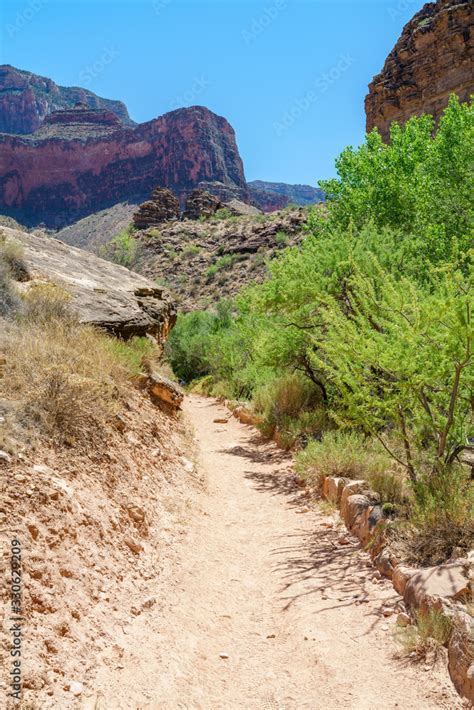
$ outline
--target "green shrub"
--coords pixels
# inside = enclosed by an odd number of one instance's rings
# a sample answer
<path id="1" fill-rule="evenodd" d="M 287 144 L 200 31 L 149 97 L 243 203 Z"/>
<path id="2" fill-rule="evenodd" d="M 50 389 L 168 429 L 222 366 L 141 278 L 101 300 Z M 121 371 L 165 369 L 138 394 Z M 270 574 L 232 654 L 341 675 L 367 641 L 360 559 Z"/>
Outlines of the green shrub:
<path id="1" fill-rule="evenodd" d="M 123 340 L 112 337 L 104 339 L 104 346 L 113 356 L 116 360 L 122 364 L 124 368 L 131 377 L 137 376 L 146 370 L 145 366 L 146 362 L 151 364 L 155 355 L 157 354 L 157 348 L 155 344 L 146 337 L 134 337 L 129 340 Z"/>
<path id="2" fill-rule="evenodd" d="M 316 394 L 314 388 L 310 383 L 297 373 L 291 373 L 271 381 L 255 391 L 253 399 L 255 411 L 264 415 L 268 421 L 277 424 L 283 421 L 285 417 L 295 419 L 315 401 Z"/>
<path id="3" fill-rule="evenodd" d="M 21 302 L 14 288 L 9 268 L 5 264 L 0 261 L 0 316 L 5 317 L 9 317 L 13 315 L 18 311 Z"/>
<path id="4" fill-rule="evenodd" d="M 345 477 L 352 479 L 361 479 L 369 481 L 371 477 L 382 475 L 391 468 L 391 459 L 385 452 L 381 451 L 363 436 L 355 432 L 330 431 L 325 433 L 321 441 L 313 441 L 302 451 L 296 456 L 296 468 L 299 475 L 317 488 L 321 488 L 324 478 L 328 476 Z"/>
<path id="5" fill-rule="evenodd" d="M 416 496 L 410 518 L 411 525 L 405 540 L 405 550 L 408 560 L 416 564 L 431 565 L 439 564 L 449 558 L 457 550 L 468 552 L 474 547 L 474 488 L 468 471 L 459 465 L 440 472 L 417 483 Z"/>
<path id="6" fill-rule="evenodd" d="M 101 248 L 100 253 L 102 257 L 120 265 L 130 268 L 135 264 L 137 258 L 139 243 L 134 237 L 134 231 L 133 227 L 128 227 L 116 236 L 107 244 Z"/>
<path id="7" fill-rule="evenodd" d="M 183 248 L 183 255 L 187 257 L 195 256 L 201 253 L 202 249 L 202 248 L 197 245 L 193 243 L 190 243 Z"/>
<path id="8" fill-rule="evenodd" d="M 24 281 L 28 279 L 28 275 L 27 268 L 24 261 L 24 254 L 23 245 L 19 241 L 12 239 L 8 240 L 0 233 L 0 261 L 8 270 L 11 276 L 11 278 L 17 281 Z"/>
<path id="9" fill-rule="evenodd" d="M 208 267 L 205 273 L 208 279 L 212 279 L 219 271 L 224 270 L 229 268 L 239 259 L 239 255 L 233 254 L 226 254 L 226 255 L 219 257 L 214 263 Z"/>
<path id="10" fill-rule="evenodd" d="M 206 269 L 205 273 L 206 277 L 208 280 L 212 280 L 217 273 L 218 272 L 218 268 L 216 264 L 212 264 Z"/>
<path id="11" fill-rule="evenodd" d="M 225 207 L 219 209 L 214 213 L 213 218 L 213 219 L 220 220 L 227 220 L 230 218 L 234 217 L 234 215 L 230 209 Z"/>
<path id="12" fill-rule="evenodd" d="M 281 230 L 277 232 L 275 236 L 275 240 L 276 244 L 280 247 L 284 247 L 288 245 L 289 243 L 289 238 L 287 234 L 283 231 L 281 231 Z"/>
<path id="13" fill-rule="evenodd" d="M 395 635 L 396 639 L 403 649 L 406 654 L 418 661 L 424 661 L 429 657 L 435 661 L 438 653 L 441 648 L 446 645 L 450 637 L 452 629 L 452 620 L 444 613 L 436 609 L 431 609 L 426 612 L 415 612 L 415 623 L 397 631 Z"/>
<path id="14" fill-rule="evenodd" d="M 422 273 L 429 264 L 447 260 L 457 260 L 469 248 L 472 238 L 473 209 L 472 188 L 474 148 L 473 102 L 462 104 L 453 94 L 436 130 L 433 117 L 429 115 L 409 119 L 403 127 L 393 122 L 391 126 L 390 143 L 384 143 L 376 130 L 367 135 L 366 142 L 359 148 L 346 148 L 336 162 L 339 178 L 319 182 L 328 197 L 329 218 L 326 222 L 329 229 L 336 227 L 346 229 L 352 226 L 359 229 L 371 220 L 377 228 L 391 227 L 410 237 L 404 244 L 404 260 L 416 258 Z M 316 231 L 324 227 L 325 219 L 314 209 L 312 215 Z"/>

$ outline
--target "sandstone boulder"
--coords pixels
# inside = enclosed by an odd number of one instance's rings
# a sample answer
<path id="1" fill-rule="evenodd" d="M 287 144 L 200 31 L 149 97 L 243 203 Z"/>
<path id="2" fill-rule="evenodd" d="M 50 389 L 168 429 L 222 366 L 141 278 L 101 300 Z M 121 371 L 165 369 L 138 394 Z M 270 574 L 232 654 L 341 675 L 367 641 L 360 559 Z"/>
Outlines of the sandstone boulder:
<path id="1" fill-rule="evenodd" d="M 227 202 L 223 205 L 228 209 L 235 215 L 242 216 L 242 215 L 246 216 L 250 215 L 251 216 L 262 214 L 261 210 L 256 207 L 243 202 L 235 198 Z"/>
<path id="2" fill-rule="evenodd" d="M 161 343 L 165 340 L 176 319 L 175 307 L 167 293 L 147 279 L 123 267 L 104 260 L 92 254 L 70 246 L 51 238 L 2 227 L 0 231 L 7 241 L 16 241 L 21 243 L 23 251 L 23 260 L 29 279 L 17 285 L 25 291 L 37 282 L 50 282 L 60 286 L 71 295 L 71 308 L 76 312 L 81 323 L 95 325 L 121 337 L 152 335 Z"/>
<path id="3" fill-rule="evenodd" d="M 345 502 L 343 518 L 347 528 L 360 539 L 365 537 L 365 530 L 368 526 L 367 521 L 367 513 L 371 506 L 369 498 L 367 496 L 360 494 L 354 494 L 347 497 Z"/>
<path id="4" fill-rule="evenodd" d="M 169 189 L 156 187 L 153 191 L 149 200 L 139 205 L 138 211 L 133 216 L 133 224 L 138 229 L 146 229 L 169 221 L 178 220 L 180 216 L 180 208 L 179 201 Z"/>
<path id="5" fill-rule="evenodd" d="M 156 372 L 151 372 L 148 377 L 148 388 L 151 398 L 165 409 L 174 411 L 180 409 L 184 397 L 184 393 L 178 385 L 162 375 Z"/>
<path id="6" fill-rule="evenodd" d="M 377 570 L 385 577 L 392 579 L 395 567 L 393 557 L 389 549 L 384 547 L 373 559 L 373 563 Z"/>
<path id="7" fill-rule="evenodd" d="M 474 618 L 466 613 L 459 611 L 453 616 L 453 629 L 448 646 L 448 667 L 451 678 L 459 694 L 466 698 L 474 705 Z"/>
<path id="8" fill-rule="evenodd" d="M 369 490 L 367 482 L 364 480 L 351 480 L 346 482 L 341 493 L 340 504 L 340 511 L 344 521 L 346 517 L 346 512 L 347 502 L 349 497 L 355 494 L 367 494 Z"/>
<path id="9" fill-rule="evenodd" d="M 348 483 L 348 479 L 339 477 L 334 477 L 330 476 L 325 478 L 323 486 L 323 497 L 335 505 L 339 505 L 344 487 Z"/>
<path id="10" fill-rule="evenodd" d="M 465 559 L 419 570 L 407 581 L 403 595 L 405 603 L 408 607 L 419 608 L 423 610 L 431 608 L 440 599 L 446 599 L 454 601 L 460 601 L 467 600 L 471 595 L 470 583 L 467 576 Z"/>
<path id="11" fill-rule="evenodd" d="M 402 596 L 403 596 L 408 582 L 414 574 L 416 574 L 417 570 L 413 568 L 403 565 L 398 565 L 393 569 L 392 579 L 392 583 L 395 590 Z"/>

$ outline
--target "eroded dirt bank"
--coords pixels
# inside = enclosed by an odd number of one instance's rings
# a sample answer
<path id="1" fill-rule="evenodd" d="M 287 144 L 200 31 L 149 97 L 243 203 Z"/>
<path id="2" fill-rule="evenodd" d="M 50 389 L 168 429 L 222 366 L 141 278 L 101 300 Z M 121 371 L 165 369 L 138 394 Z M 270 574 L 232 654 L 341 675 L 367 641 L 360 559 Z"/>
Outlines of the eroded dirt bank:
<path id="1" fill-rule="evenodd" d="M 174 541 L 174 567 L 156 605 L 143 611 L 114 632 L 107 663 L 98 662 L 92 692 L 76 702 L 78 707 L 120 710 L 193 708 L 207 710 L 272 708 L 284 710 L 350 708 L 453 709 L 463 707 L 442 667 L 431 671 L 395 660 L 394 617 L 384 618 L 382 608 L 398 602 L 390 583 L 374 579 L 367 558 L 355 541 L 341 546 L 338 541 L 342 532 L 335 517 L 308 508 L 302 492 L 295 485 L 290 459 L 271 443 L 263 443 L 255 430 L 230 418 L 226 424 L 213 421 L 230 416 L 224 408 L 209 399 L 193 397 L 186 400 L 185 415 L 195 428 L 199 471 L 205 482 L 204 490 L 196 491 L 186 538 Z M 153 594 L 154 579 L 148 580 L 149 592 Z"/>

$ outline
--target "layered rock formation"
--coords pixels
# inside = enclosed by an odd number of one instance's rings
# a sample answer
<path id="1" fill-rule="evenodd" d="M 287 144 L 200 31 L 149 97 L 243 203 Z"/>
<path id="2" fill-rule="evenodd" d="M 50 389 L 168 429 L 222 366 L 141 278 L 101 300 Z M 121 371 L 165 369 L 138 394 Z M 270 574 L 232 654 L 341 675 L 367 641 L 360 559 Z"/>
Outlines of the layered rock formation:
<path id="1" fill-rule="evenodd" d="M 103 109 L 114 113 L 125 125 L 134 125 L 128 114 L 127 108 L 122 102 L 106 99 L 99 97 L 89 90 L 77 87 L 65 87 L 59 86 L 50 79 L 36 75 L 30 72 L 19 70 L 9 65 L 0 65 L 0 132 L 19 134 L 28 134 L 33 132 L 40 126 L 47 115 L 57 110 L 71 108 L 78 102 L 84 103 L 88 107 L 95 109 Z"/>
<path id="2" fill-rule="evenodd" d="M 283 183 L 279 183 L 256 180 L 248 183 L 250 203 L 265 212 L 269 212 L 282 209 L 289 204 L 294 204 L 300 206 L 305 206 L 324 201 L 324 192 L 321 190 L 308 185 L 294 185 Z"/>
<path id="3" fill-rule="evenodd" d="M 403 123 L 412 116 L 428 112 L 438 118 L 446 106 L 451 93 L 457 94 L 465 102 L 474 91 L 474 56 L 472 36 L 473 20 L 473 3 L 469 0 L 438 0 L 434 3 L 427 3 L 404 28 L 400 38 L 389 55 L 380 74 L 373 78 L 365 103 L 368 132 L 376 126 L 386 140 L 389 136 L 389 126 L 392 121 Z"/>
<path id="4" fill-rule="evenodd" d="M 218 209 L 223 208 L 224 204 L 215 196 L 201 189 L 197 188 L 190 193 L 186 200 L 183 216 L 186 219 L 198 219 L 201 217 L 209 217 L 214 215 Z"/>
<path id="5" fill-rule="evenodd" d="M 151 334 L 161 343 L 165 340 L 176 319 L 175 306 L 166 292 L 147 279 L 122 267 L 48 237 L 30 234 L 4 227 L 0 231 L 7 241 L 14 240 L 21 243 L 23 252 L 23 261 L 26 268 L 26 279 L 22 278 L 21 288 L 28 289 L 35 282 L 51 282 L 64 288 L 72 296 L 71 307 L 78 314 L 80 322 L 97 326 L 122 337 Z"/>
<path id="6" fill-rule="evenodd" d="M 180 208 L 179 201 L 170 190 L 157 187 L 152 192 L 150 199 L 141 204 L 136 212 L 133 216 L 133 225 L 138 229 L 144 229 L 161 224 L 166 221 L 171 221 L 179 219 L 180 215 Z"/>
<path id="7" fill-rule="evenodd" d="M 0 135 L 0 212 L 15 217 L 21 224 L 34 225 L 42 223 L 52 227 L 60 227 L 72 223 L 81 217 L 122 201 L 140 201 L 146 198 L 155 186 L 169 187 L 182 202 L 190 191 L 203 182 L 240 199 L 248 199 L 242 163 L 236 144 L 234 131 L 227 121 L 203 107 L 180 109 L 133 128 L 123 126 L 110 111 L 91 109 L 80 104 L 71 109 L 53 113 L 37 131 L 29 136 Z"/>
<path id="8" fill-rule="evenodd" d="M 267 215 L 233 215 L 228 217 L 217 215 L 203 220 L 187 219 L 161 224 L 158 230 L 136 232 L 137 247 L 133 268 L 150 279 L 165 284 L 176 300 L 181 311 L 208 307 L 211 302 L 236 295 L 243 286 L 263 280 L 267 274 L 267 262 L 286 246 L 297 244 L 304 235 L 303 227 L 308 213 L 303 207 Z"/>

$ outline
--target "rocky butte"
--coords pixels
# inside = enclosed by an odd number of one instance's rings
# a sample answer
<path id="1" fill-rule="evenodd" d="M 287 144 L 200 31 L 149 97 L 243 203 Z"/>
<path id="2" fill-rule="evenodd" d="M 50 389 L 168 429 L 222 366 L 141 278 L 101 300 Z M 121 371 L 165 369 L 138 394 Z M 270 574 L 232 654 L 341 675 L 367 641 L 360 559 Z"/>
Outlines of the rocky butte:
<path id="1" fill-rule="evenodd" d="M 381 72 L 371 82 L 365 104 L 368 132 L 377 126 L 385 141 L 389 136 L 389 126 L 392 121 L 403 123 L 412 116 L 428 112 L 438 118 L 446 106 L 451 93 L 455 93 L 465 102 L 474 91 L 474 57 L 472 35 L 474 5 L 472 0 L 438 0 L 434 3 L 428 3 L 408 22 L 395 46 L 389 55 Z"/>
<path id="2" fill-rule="evenodd" d="M 0 65 L 0 132 L 19 134 L 28 134 L 34 132 L 41 124 L 48 114 L 57 110 L 71 108 L 77 103 L 82 103 L 91 108 L 105 109 L 114 113 L 126 125 L 135 125 L 129 116 L 125 104 L 120 101 L 105 99 L 84 88 L 59 86 L 51 79 L 37 75 L 27 71 L 17 69 L 10 65 Z"/>
<path id="3" fill-rule="evenodd" d="M 144 199 L 156 185 L 170 188 L 181 200 L 200 183 L 210 183 L 224 190 L 231 196 L 247 200 L 247 190 L 242 163 L 236 143 L 234 131 L 227 121 L 206 108 L 197 106 L 175 110 L 151 121 L 132 127 L 126 126 L 116 114 L 105 108 L 90 108 L 87 104 L 79 103 L 72 107 L 48 114 L 38 130 L 29 135 L 0 134 L 0 212 L 13 216 L 21 223 L 31 225 L 42 223 L 51 227 L 59 227 L 73 222 L 81 217 L 122 201 Z"/>

